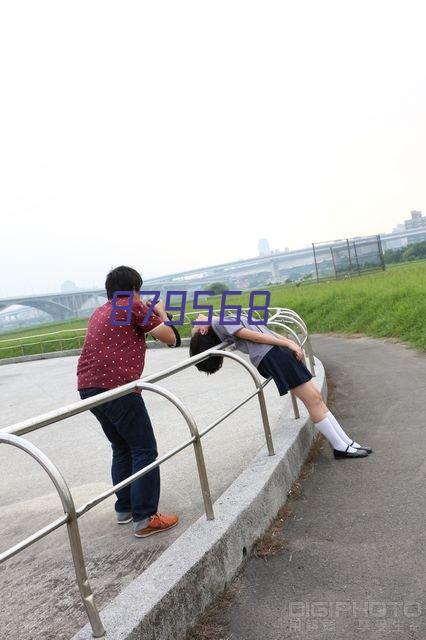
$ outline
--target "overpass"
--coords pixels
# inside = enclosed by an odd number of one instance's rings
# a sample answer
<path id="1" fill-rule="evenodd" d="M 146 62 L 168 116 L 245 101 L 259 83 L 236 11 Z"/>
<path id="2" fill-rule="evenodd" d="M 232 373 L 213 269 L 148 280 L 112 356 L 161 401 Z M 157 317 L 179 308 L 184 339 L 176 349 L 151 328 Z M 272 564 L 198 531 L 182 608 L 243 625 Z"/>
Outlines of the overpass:
<path id="1" fill-rule="evenodd" d="M 265 282 L 278 282 L 282 280 L 282 271 L 296 267 L 311 265 L 315 270 L 312 246 L 301 249 L 274 253 L 266 255 L 189 270 L 161 276 L 144 280 L 143 288 L 158 289 L 164 294 L 167 289 L 184 289 L 192 292 L 197 289 L 207 288 L 212 282 L 220 280 L 237 282 L 252 274 L 258 274 L 264 272 L 269 272 L 271 276 L 265 277 Z M 97 289 L 63 293 L 22 296 L 0 299 L 0 311 L 14 305 L 21 305 L 38 309 L 47 313 L 56 320 L 64 320 L 79 317 L 82 307 L 90 300 L 99 296 L 105 297 L 105 289 Z M 383 248 L 386 249 L 387 242 L 402 239 L 422 239 L 425 232 L 422 228 L 399 233 L 385 234 L 380 235 Z M 330 246 L 341 241 L 329 242 Z"/>
<path id="2" fill-rule="evenodd" d="M 53 293 L 49 294 L 20 296 L 0 299 L 0 311 L 16 305 L 20 305 L 34 308 L 45 312 L 52 316 L 55 320 L 64 320 L 79 317 L 83 306 L 90 300 L 95 299 L 99 296 L 105 297 L 105 289 L 99 289 L 95 290 L 84 290 L 66 293 Z"/>
<path id="3" fill-rule="evenodd" d="M 163 290 L 168 287 L 175 288 L 181 287 L 193 290 L 207 285 L 216 280 L 227 279 L 233 280 L 256 273 L 267 271 L 271 273 L 270 281 L 281 280 L 280 270 L 299 266 L 312 264 L 314 270 L 314 259 L 312 245 L 302 249 L 273 253 L 263 256 L 257 256 L 252 258 L 184 271 L 157 277 L 145 281 L 144 286 L 154 286 Z M 384 249 L 386 249 L 387 242 L 402 239 L 415 239 L 422 240 L 425 232 L 422 228 L 399 233 L 379 234 Z M 329 243 L 322 243 L 332 245 L 341 243 L 343 240 L 336 240 Z M 357 237 L 352 240 L 362 240 L 362 237 Z"/>
<path id="4" fill-rule="evenodd" d="M 396 240 L 410 240 L 410 239 L 414 242 L 421 242 L 425 240 L 426 231 L 424 227 L 421 227 L 416 229 L 408 230 L 397 233 L 382 234 L 380 235 L 383 249 L 385 250 L 388 248 L 388 244 Z"/>
<path id="5" fill-rule="evenodd" d="M 143 289 L 160 289 L 163 295 L 167 289 L 174 289 L 183 288 L 190 291 L 207 286 L 217 279 L 235 280 L 260 271 L 270 271 L 270 281 L 280 281 L 279 269 L 285 264 L 293 266 L 297 264 L 304 264 L 312 262 L 312 247 L 304 249 L 272 254 L 234 262 L 216 265 L 144 280 Z M 94 299 L 99 296 L 105 297 L 105 289 L 96 289 L 38 295 L 27 295 L 0 299 L 0 312 L 12 306 L 19 305 L 36 308 L 49 314 L 54 320 L 64 320 L 79 317 L 82 308 L 90 299 Z M 14 313 L 19 313 L 17 309 Z"/>
<path id="6" fill-rule="evenodd" d="M 280 269 L 285 265 L 293 266 L 312 262 L 312 248 L 274 254 L 182 272 L 144 280 L 143 289 L 158 289 L 164 294 L 169 289 L 184 289 L 192 292 L 197 289 L 205 288 L 215 280 L 230 280 L 235 281 L 245 277 L 250 274 L 266 271 L 270 272 L 269 281 L 277 282 L 281 280 Z M 105 297 L 105 289 L 96 289 L 71 292 L 21 296 L 0 299 L 0 312 L 12 306 L 19 305 L 30 307 L 46 312 L 55 320 L 60 321 L 80 317 L 82 308 L 89 300 L 99 297 Z M 19 316 L 20 310 L 14 310 L 14 314 Z"/>
<path id="7" fill-rule="evenodd" d="M 179 286 L 192 289 L 209 284 L 215 280 L 239 278 L 261 272 L 271 272 L 270 281 L 279 280 L 279 268 L 291 267 L 313 263 L 313 255 L 312 246 L 296 250 L 272 253 L 265 255 L 226 263 L 222 263 L 207 267 L 199 268 L 153 278 L 145 281 L 144 285 L 157 286 L 161 288 L 168 286 L 175 288 Z"/>

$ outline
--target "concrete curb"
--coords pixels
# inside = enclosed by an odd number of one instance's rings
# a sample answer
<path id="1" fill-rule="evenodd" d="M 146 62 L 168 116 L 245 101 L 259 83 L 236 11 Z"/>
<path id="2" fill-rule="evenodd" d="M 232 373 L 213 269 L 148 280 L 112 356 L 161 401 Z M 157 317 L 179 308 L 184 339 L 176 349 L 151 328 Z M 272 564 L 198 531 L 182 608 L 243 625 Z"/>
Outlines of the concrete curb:
<path id="1" fill-rule="evenodd" d="M 71 350 L 52 352 L 47 352 L 42 354 L 38 354 L 0 359 L 0 366 L 3 365 L 24 362 L 41 360 L 80 355 L 82 349 L 69 349 Z M 152 341 L 147 342 L 147 348 L 151 349 L 154 348 L 168 348 L 163 343 L 157 342 L 152 340 Z M 182 338 L 181 342 L 181 346 L 188 346 L 189 344 L 190 338 Z"/>
<path id="2" fill-rule="evenodd" d="M 34 361 L 57 358 L 69 356 L 75 356 L 81 354 L 81 349 L 71 349 L 66 351 L 48 352 L 47 353 L 13 357 L 9 358 L 4 358 L 0 359 L 0 366 L 3 365 L 25 362 Z"/>
<path id="3" fill-rule="evenodd" d="M 254 458 L 250 464 L 214 504 L 215 520 L 209 521 L 203 516 L 187 529 L 164 553 L 102 610 L 101 615 L 109 640 L 182 640 L 189 629 L 206 608 L 223 590 L 237 572 L 258 537 L 263 534 L 287 498 L 287 493 L 307 456 L 315 431 L 304 409 L 300 407 L 300 420 L 295 420 L 289 416 L 281 416 L 279 428 L 274 434 L 275 456 L 268 456 L 265 446 Z M 316 382 L 326 398 L 327 388 L 324 369 L 320 361 L 316 358 Z M 92 636 L 90 626 L 86 625 L 71 640 L 90 640 Z"/>

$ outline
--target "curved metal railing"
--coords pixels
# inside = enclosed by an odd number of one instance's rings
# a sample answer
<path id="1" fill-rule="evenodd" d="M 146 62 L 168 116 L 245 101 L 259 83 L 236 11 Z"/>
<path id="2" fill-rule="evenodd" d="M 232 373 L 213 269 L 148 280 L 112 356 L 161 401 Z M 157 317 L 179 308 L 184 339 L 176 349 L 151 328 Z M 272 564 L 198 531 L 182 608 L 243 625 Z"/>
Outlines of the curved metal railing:
<path id="1" fill-rule="evenodd" d="M 68 351 L 74 348 L 79 349 L 82 347 L 87 329 L 82 327 L 81 329 L 64 330 L 31 336 L 27 336 L 0 340 L 0 360 L 8 357 L 8 351 L 9 357 L 39 355 Z M 306 352 L 309 362 L 309 366 L 313 375 L 315 375 L 314 360 L 312 347 L 306 325 L 303 320 L 297 313 L 290 309 L 268 307 L 274 313 L 269 319 L 268 324 L 274 320 L 278 320 L 283 327 L 293 323 L 302 334 L 302 339 L 301 346 Z M 185 322 L 183 326 L 189 326 L 193 317 L 198 314 L 198 311 L 184 313 Z M 258 310 L 251 310 L 253 316 L 262 320 L 263 316 Z M 74 334 L 77 332 L 84 332 L 84 335 L 74 335 L 71 337 L 65 337 L 61 334 L 70 333 Z M 16 344 L 10 344 L 7 346 L 1 346 L 5 342 L 16 342 Z M 248 312 L 250 307 L 242 308 L 242 312 Z M 234 312 L 228 309 L 224 314 L 229 315 Z M 288 332 L 292 338 L 295 338 L 294 333 Z M 43 340 L 34 341 L 35 338 L 43 338 Z M 61 337 L 50 338 L 55 335 L 61 335 Z M 34 340 L 30 342 L 21 342 L 30 339 Z M 52 348 L 55 343 L 59 349 Z M 67 346 L 70 342 L 73 346 Z M 219 310 L 213 310 L 217 313 Z"/>
<path id="2" fill-rule="evenodd" d="M 193 446 L 205 512 L 208 520 L 215 518 L 201 439 L 209 432 L 257 395 L 268 454 L 275 455 L 264 392 L 264 387 L 270 382 L 271 377 L 264 381 L 254 366 L 239 355 L 233 352 L 234 347 L 225 342 L 202 353 L 184 360 L 166 369 L 122 386 L 30 419 L 25 420 L 0 430 L 0 442 L 16 447 L 27 453 L 37 461 L 51 479 L 61 499 L 64 515 L 0 554 L 0 564 L 62 526 L 66 524 L 73 559 L 77 585 L 95 638 L 103 637 L 106 633 L 99 614 L 88 579 L 79 530 L 78 519 L 108 497 L 148 473 L 188 447 Z M 59 470 L 40 449 L 22 437 L 26 434 L 91 409 L 103 403 L 133 392 L 135 389 L 148 391 L 161 396 L 173 404 L 186 421 L 190 434 L 190 438 L 129 477 L 88 501 L 80 507 L 76 508 L 68 485 Z M 233 360 L 249 373 L 255 385 L 256 389 L 201 431 L 188 408 L 177 396 L 155 383 L 209 358 L 212 354 Z M 287 332 L 302 348 L 307 344 L 308 336 L 306 326 L 296 314 L 282 313 L 281 309 L 276 311 L 269 324 Z M 299 418 L 299 413 L 296 398 L 291 394 L 295 418 Z M 289 326 L 291 318 L 298 328 L 299 333 Z"/>
<path id="3" fill-rule="evenodd" d="M 279 321 L 284 325 L 288 325 L 286 323 L 295 324 L 301 331 L 303 337 L 301 345 L 304 349 L 308 357 L 311 372 L 315 377 L 315 367 L 314 356 L 311 342 L 307 327 L 302 317 L 293 310 L 285 308 L 276 308 L 275 313 L 269 319 L 268 324 L 273 321 Z"/>
<path id="4" fill-rule="evenodd" d="M 78 346 L 72 347 L 65 347 L 66 351 L 72 348 L 81 348 L 85 338 L 86 328 L 80 328 L 78 329 L 67 329 L 41 334 L 11 338 L 4 338 L 0 339 L 0 359 L 7 358 L 9 353 L 9 357 L 23 356 L 28 355 L 36 355 L 55 352 L 64 350 L 64 345 L 70 342 Z M 55 342 L 59 349 L 52 349 Z M 67 337 L 63 334 L 70 334 L 74 334 L 70 337 Z M 5 346 L 1 346 L 5 343 L 15 343 Z M 36 338 L 43 338 L 37 341 Z M 79 335 L 80 331 L 84 334 Z"/>
<path id="5" fill-rule="evenodd" d="M 0 441 L 23 450 L 39 463 L 52 481 L 61 499 L 64 515 L 53 522 L 12 547 L 0 555 L 0 563 L 15 555 L 29 546 L 65 524 L 67 528 L 78 588 L 95 638 L 104 637 L 105 631 L 97 607 L 94 600 L 86 569 L 76 511 L 73 499 L 67 483 L 58 469 L 48 457 L 38 448 L 20 436 L 0 432 Z"/>

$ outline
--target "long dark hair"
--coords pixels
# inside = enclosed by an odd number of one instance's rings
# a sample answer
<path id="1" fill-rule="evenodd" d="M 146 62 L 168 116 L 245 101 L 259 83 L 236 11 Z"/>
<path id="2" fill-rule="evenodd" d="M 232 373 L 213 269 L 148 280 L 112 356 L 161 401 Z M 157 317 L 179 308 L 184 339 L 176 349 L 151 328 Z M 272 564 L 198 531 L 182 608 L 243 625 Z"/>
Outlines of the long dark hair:
<path id="1" fill-rule="evenodd" d="M 192 336 L 190 343 L 190 355 L 193 356 L 203 352 L 221 343 L 221 340 L 210 326 L 207 333 L 204 335 L 198 332 Z M 195 365 L 199 371 L 202 371 L 208 374 L 212 374 L 218 371 L 222 367 L 223 361 L 223 356 L 209 356 L 207 359 Z"/>

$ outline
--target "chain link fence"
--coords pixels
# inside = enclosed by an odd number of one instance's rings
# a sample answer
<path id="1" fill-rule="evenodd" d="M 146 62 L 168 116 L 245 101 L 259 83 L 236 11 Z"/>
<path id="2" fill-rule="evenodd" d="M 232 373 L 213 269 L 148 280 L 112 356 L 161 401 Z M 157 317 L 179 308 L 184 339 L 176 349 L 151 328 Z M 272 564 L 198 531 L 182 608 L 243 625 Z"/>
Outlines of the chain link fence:
<path id="1" fill-rule="evenodd" d="M 385 270 L 385 266 L 380 235 L 367 237 L 348 239 L 334 242 L 312 243 L 315 268 L 315 273 L 317 281 L 324 279 L 339 279 L 361 274 L 372 271 L 381 270 Z"/>

